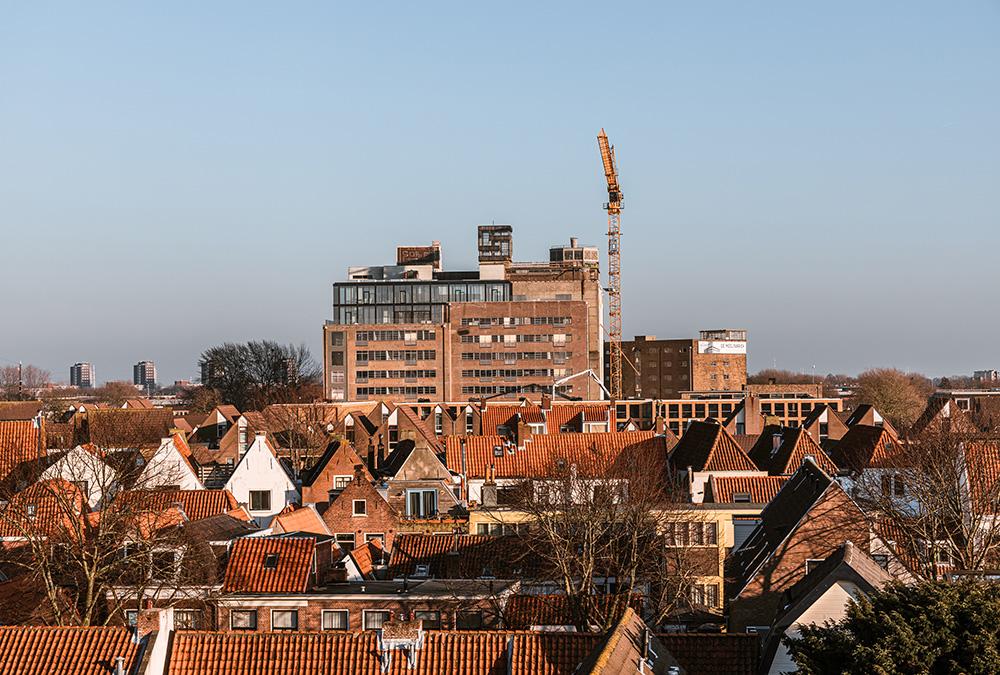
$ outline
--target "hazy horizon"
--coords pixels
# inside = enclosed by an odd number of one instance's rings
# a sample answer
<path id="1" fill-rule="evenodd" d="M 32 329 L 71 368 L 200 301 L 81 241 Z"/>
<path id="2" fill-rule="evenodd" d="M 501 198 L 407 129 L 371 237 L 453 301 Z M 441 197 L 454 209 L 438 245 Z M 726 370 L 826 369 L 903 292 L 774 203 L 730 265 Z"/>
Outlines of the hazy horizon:
<path id="1" fill-rule="evenodd" d="M 943 377 L 999 367 L 1000 293 L 1000 4 L 984 0 L 965 3 L 712 4 L 378 5 L 215 3 L 209 6 L 11 5 L 0 10 L 0 247 L 5 254 L 0 269 L 0 366 L 21 361 L 43 367 L 64 382 L 74 361 L 93 362 L 99 381 L 130 380 L 134 362 L 153 359 L 164 384 L 196 377 L 200 351 L 221 342 L 266 339 L 308 345 L 318 360 L 334 282 L 344 278 L 347 266 L 392 263 L 396 245 L 441 241 L 446 269 L 475 267 L 475 225 L 492 221 L 513 224 L 515 259 L 546 259 L 548 247 L 577 236 L 606 250 L 603 182 L 595 136 L 602 126 L 616 146 L 626 207 L 623 217 L 623 311 L 626 336 L 695 337 L 701 328 L 747 328 L 750 372 L 774 366 L 822 375 L 887 366 Z"/>

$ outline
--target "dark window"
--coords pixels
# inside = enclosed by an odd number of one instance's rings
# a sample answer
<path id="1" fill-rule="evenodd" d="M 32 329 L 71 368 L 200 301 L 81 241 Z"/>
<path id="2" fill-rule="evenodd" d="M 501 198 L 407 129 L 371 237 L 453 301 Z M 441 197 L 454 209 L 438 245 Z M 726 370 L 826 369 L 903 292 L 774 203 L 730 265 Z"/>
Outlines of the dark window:
<path id="1" fill-rule="evenodd" d="M 250 490 L 250 510 L 255 511 L 267 511 L 271 509 L 271 495 L 270 491 L 264 490 Z"/>
<path id="2" fill-rule="evenodd" d="M 481 611 L 458 611 L 456 617 L 456 630 L 480 630 L 483 626 L 483 615 Z"/>
<path id="3" fill-rule="evenodd" d="M 423 628 L 426 630 L 441 630 L 441 619 L 439 611 L 416 611 L 413 616 L 414 620 L 423 621 Z"/>
<path id="4" fill-rule="evenodd" d="M 265 569 L 276 569 L 278 562 L 278 554 L 266 554 L 263 565 Z"/>

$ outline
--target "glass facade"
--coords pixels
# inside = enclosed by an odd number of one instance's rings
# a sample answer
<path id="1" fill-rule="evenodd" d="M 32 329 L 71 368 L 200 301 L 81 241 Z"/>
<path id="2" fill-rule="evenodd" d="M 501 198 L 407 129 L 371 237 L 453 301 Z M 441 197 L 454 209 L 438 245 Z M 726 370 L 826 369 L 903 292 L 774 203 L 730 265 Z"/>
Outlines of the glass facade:
<path id="1" fill-rule="evenodd" d="M 502 281 L 436 281 L 420 282 L 410 281 L 377 283 L 367 282 L 334 283 L 333 324 L 369 324 L 442 323 L 447 320 L 447 304 L 451 302 L 503 302 L 511 300 L 510 282 Z"/>

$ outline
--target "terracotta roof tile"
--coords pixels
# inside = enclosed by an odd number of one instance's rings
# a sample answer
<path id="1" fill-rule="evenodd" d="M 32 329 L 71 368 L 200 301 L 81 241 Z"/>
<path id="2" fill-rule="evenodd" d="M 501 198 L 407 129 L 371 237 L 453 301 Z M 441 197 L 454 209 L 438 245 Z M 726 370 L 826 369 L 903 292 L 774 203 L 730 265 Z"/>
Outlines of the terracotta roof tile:
<path id="1" fill-rule="evenodd" d="M 581 415 L 584 422 L 609 422 L 610 403 L 598 403 L 596 404 L 554 404 L 551 410 L 547 411 L 545 416 L 548 433 L 559 433 L 561 427 Z"/>
<path id="2" fill-rule="evenodd" d="M 899 441 L 889 428 L 858 424 L 854 424 L 831 450 L 830 457 L 839 469 L 857 472 L 867 468 L 892 467 L 896 464 L 896 457 L 900 450 Z"/>
<path id="3" fill-rule="evenodd" d="M 173 423 L 173 411 L 168 408 L 156 408 L 152 409 L 102 409 L 92 410 L 87 413 L 86 425 L 89 435 L 89 441 L 102 447 L 115 449 L 132 448 L 158 447 L 162 439 L 168 437 Z"/>
<path id="4" fill-rule="evenodd" d="M 417 565 L 429 565 L 429 575 L 434 578 L 473 579 L 485 576 L 503 577 L 504 574 L 513 574 L 515 578 L 527 575 L 538 567 L 539 561 L 516 536 L 469 535 L 399 534 L 394 538 L 388 573 L 390 578 L 411 577 L 415 575 Z"/>
<path id="5" fill-rule="evenodd" d="M 705 503 L 728 504 L 736 503 L 734 496 L 741 493 L 749 495 L 749 503 L 756 504 L 766 504 L 774 498 L 788 479 L 788 476 L 754 476 L 736 477 L 712 475 L 709 479 L 704 499 Z"/>
<path id="6" fill-rule="evenodd" d="M 759 439 L 749 453 L 751 459 L 759 469 L 773 475 L 791 475 L 797 470 L 806 456 L 812 456 L 814 460 L 823 470 L 832 475 L 837 472 L 837 467 L 826 453 L 802 427 L 786 427 L 770 426 L 765 428 Z M 779 445 L 775 446 L 776 437 Z"/>
<path id="7" fill-rule="evenodd" d="M 222 591 L 229 593 L 286 593 L 303 592 L 307 590 L 313 566 L 315 539 L 311 537 L 263 537 L 237 539 L 230 549 Z M 267 566 L 273 562 L 274 567 Z"/>
<path id="8" fill-rule="evenodd" d="M 124 657 L 126 672 L 131 672 L 136 665 L 139 657 L 138 645 L 134 644 L 130 630 L 122 627 L 0 627 L 0 672 L 21 675 L 107 675 L 112 671 L 115 657 Z"/>
<path id="9" fill-rule="evenodd" d="M 45 425 L 43 421 L 41 429 L 37 428 L 32 421 L 0 421 L 0 481 L 5 478 L 21 464 L 37 460 L 45 455 Z"/>
<path id="10" fill-rule="evenodd" d="M 482 411 L 482 434 L 497 434 L 499 426 L 507 426 L 511 432 L 516 431 L 516 421 L 515 417 L 519 415 L 524 422 L 530 424 L 545 424 L 545 418 L 540 407 L 536 405 L 517 405 L 487 404 Z"/>
<path id="11" fill-rule="evenodd" d="M 0 519 L 0 537 L 33 537 L 46 536 L 56 538 L 75 537 L 83 523 L 85 501 L 81 492 L 75 485 L 61 478 L 40 481 L 13 495 L 8 505 L 4 507 Z"/>
<path id="12" fill-rule="evenodd" d="M 296 507 L 290 504 L 284 511 L 275 517 L 270 526 L 277 532 L 291 533 L 296 532 L 329 535 L 330 531 L 316 510 L 308 506 Z"/>
<path id="13" fill-rule="evenodd" d="M 465 470 L 468 478 L 484 478 L 489 476 L 492 467 L 496 477 L 517 478 L 545 477 L 557 470 L 557 460 L 564 460 L 567 465 L 576 464 L 582 472 L 601 472 L 634 452 L 659 454 L 665 458 L 667 451 L 667 438 L 655 436 L 653 431 L 634 431 L 636 432 L 572 433 L 533 435 L 521 449 L 509 443 L 499 436 L 446 437 L 446 465 L 453 471 L 462 471 L 462 444 L 465 444 Z"/>
<path id="14" fill-rule="evenodd" d="M 504 624 L 507 628 L 519 630 L 529 630 L 534 626 L 559 626 L 572 625 L 571 608 L 566 595 L 562 594 L 547 595 L 529 594 L 518 594 L 510 597 L 507 602 L 504 613 Z M 634 595 L 633 609 L 641 609 L 642 599 L 640 595 Z M 606 595 L 594 597 L 596 603 L 609 602 L 613 597 Z"/>
<path id="15" fill-rule="evenodd" d="M 966 460 L 973 507 L 980 513 L 995 513 L 1000 512 L 1000 442 L 994 441 L 969 442 L 966 446 Z"/>
<path id="16" fill-rule="evenodd" d="M 36 417 L 42 409 L 44 405 L 41 401 L 0 401 L 0 421 L 29 421 Z"/>
<path id="17" fill-rule="evenodd" d="M 367 542 L 363 545 L 355 548 L 348 553 L 358 567 L 358 571 L 367 579 L 375 579 L 374 572 L 375 565 L 384 565 L 388 558 L 388 554 L 383 547 L 381 539 L 376 539 Z"/>
<path id="18" fill-rule="evenodd" d="M 757 666 L 760 649 L 760 638 L 757 634 L 734 633 L 724 634 L 667 633 L 656 635 L 675 658 L 688 675 L 714 675 L 718 673 L 725 673 L 729 675 L 754 675 L 757 671 Z"/>
<path id="19" fill-rule="evenodd" d="M 195 521 L 229 512 L 239 508 L 238 502 L 229 490 L 221 489 L 217 490 L 133 490 L 122 493 L 120 497 L 126 504 L 133 508 L 151 511 L 163 511 L 175 505 L 179 507 L 190 521 Z"/>
<path id="20" fill-rule="evenodd" d="M 718 471 L 759 471 L 740 446 L 722 425 L 700 421 L 692 421 L 669 457 L 675 470 L 686 470 L 689 466 L 695 471 L 703 472 Z"/>

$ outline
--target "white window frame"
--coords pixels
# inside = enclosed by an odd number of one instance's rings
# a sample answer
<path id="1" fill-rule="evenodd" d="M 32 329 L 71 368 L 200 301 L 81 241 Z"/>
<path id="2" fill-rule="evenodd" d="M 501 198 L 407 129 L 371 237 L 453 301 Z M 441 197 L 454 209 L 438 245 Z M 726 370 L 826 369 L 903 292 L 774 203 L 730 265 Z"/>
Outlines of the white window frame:
<path id="1" fill-rule="evenodd" d="M 362 609 L 362 630 L 381 630 L 381 626 L 378 628 L 367 628 L 367 616 L 374 613 L 385 614 L 389 614 L 388 618 L 383 622 L 383 626 L 386 621 L 392 621 L 392 611 L 385 609 Z"/>
<path id="2" fill-rule="evenodd" d="M 353 499 L 352 502 L 352 517 L 368 517 L 367 508 L 367 499 Z M 359 513 L 358 510 L 358 504 L 361 504 L 363 508 L 363 512 Z"/>
<path id="3" fill-rule="evenodd" d="M 426 518 L 432 517 L 436 515 L 440 512 L 440 507 L 437 489 L 433 488 L 408 488 L 406 491 L 406 514 L 411 517 Z M 423 493 L 434 493 L 434 513 L 430 514 L 424 513 L 424 502 Z M 420 501 L 420 509 L 421 513 L 411 513 L 411 495 L 418 492 L 421 496 Z"/>
<path id="4" fill-rule="evenodd" d="M 334 609 L 325 609 L 321 611 L 321 622 L 320 627 L 321 631 L 351 631 L 350 620 L 350 610 L 348 609 L 332 608 Z M 345 628 L 327 628 L 325 625 L 325 618 L 327 614 L 342 613 L 346 616 L 346 624 Z"/>
<path id="5" fill-rule="evenodd" d="M 234 608 L 230 610 L 230 630 L 239 631 L 257 631 L 259 626 L 259 618 L 257 609 L 252 609 Z M 233 621 L 234 615 L 245 613 L 253 617 L 253 626 L 248 628 L 246 627 L 235 627 Z"/>
<path id="6" fill-rule="evenodd" d="M 297 631 L 299 628 L 299 624 L 298 609 L 294 608 L 277 608 L 271 609 L 270 618 L 270 627 L 271 631 Z M 289 628 L 276 628 L 274 622 L 275 613 L 280 613 L 282 612 L 286 612 L 294 616 L 294 625 Z"/>

